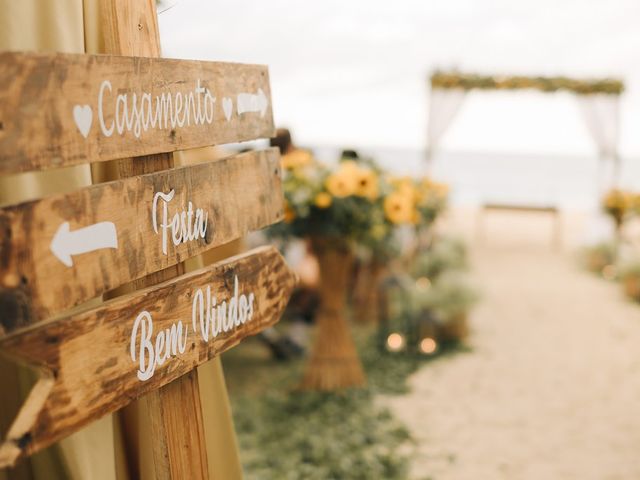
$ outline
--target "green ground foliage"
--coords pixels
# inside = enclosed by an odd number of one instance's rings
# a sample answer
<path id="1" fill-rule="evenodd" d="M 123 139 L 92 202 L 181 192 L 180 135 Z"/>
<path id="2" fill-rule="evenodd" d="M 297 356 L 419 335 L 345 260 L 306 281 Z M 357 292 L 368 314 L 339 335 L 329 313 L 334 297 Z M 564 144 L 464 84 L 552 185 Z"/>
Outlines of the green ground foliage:
<path id="1" fill-rule="evenodd" d="M 368 390 L 349 390 L 337 394 L 298 392 L 281 394 L 271 393 L 259 399 L 246 397 L 235 406 L 235 419 L 246 477 L 250 479 L 395 479 L 406 478 L 408 467 L 408 458 L 398 450 L 410 438 L 407 429 L 390 415 L 388 411 L 375 405 Z"/>
<path id="2" fill-rule="evenodd" d="M 296 390 L 304 361 L 278 362 L 270 358 L 265 348 L 256 341 L 245 342 L 223 358 L 232 404 L 244 471 L 246 478 L 263 480 L 310 479 L 407 479 L 412 441 L 407 429 L 373 398 L 378 394 L 395 394 L 407 391 L 406 378 L 428 358 L 405 354 L 381 354 L 376 347 L 377 335 L 369 331 L 356 331 L 356 339 L 369 381 L 367 388 L 347 390 L 335 393 L 300 392 Z"/>

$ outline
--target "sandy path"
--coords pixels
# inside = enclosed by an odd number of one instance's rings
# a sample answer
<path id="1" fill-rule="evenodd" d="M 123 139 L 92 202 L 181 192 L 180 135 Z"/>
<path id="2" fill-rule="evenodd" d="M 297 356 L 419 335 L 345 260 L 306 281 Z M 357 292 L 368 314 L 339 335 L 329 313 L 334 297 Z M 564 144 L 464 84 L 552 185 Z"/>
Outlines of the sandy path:
<path id="1" fill-rule="evenodd" d="M 498 247 L 494 246 L 473 249 L 473 274 L 483 291 L 483 302 L 476 307 L 471 321 L 473 332 L 469 342 L 473 350 L 425 366 L 410 379 L 412 394 L 385 400 L 412 431 L 418 442 L 412 472 L 416 478 L 467 480 L 502 479 L 569 480 L 640 479 L 640 307 L 624 300 L 619 287 L 582 272 L 569 254 L 554 253 L 544 246 Z"/>

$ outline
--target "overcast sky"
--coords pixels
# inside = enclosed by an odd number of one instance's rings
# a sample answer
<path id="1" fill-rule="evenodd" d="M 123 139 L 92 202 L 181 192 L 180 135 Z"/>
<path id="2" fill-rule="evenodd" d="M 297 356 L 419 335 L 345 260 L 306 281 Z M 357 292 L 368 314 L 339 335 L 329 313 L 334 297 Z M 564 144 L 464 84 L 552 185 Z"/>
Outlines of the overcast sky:
<path id="1" fill-rule="evenodd" d="M 526 0 L 461 0 L 421 1 L 324 0 L 320 2 L 285 0 L 181 0 L 160 15 L 161 40 L 165 57 L 257 63 L 269 64 L 276 123 L 290 127 L 299 143 L 317 145 L 391 146 L 417 148 L 424 147 L 428 95 L 425 81 L 432 68 L 455 68 L 483 73 L 584 76 L 614 76 L 624 78 L 628 90 L 622 98 L 622 124 L 621 151 L 624 156 L 640 156 L 640 85 L 640 3 L 636 0 Z M 588 154 L 595 152 L 573 97 L 565 94 L 472 92 L 443 141 L 443 149 L 456 150 Z"/>

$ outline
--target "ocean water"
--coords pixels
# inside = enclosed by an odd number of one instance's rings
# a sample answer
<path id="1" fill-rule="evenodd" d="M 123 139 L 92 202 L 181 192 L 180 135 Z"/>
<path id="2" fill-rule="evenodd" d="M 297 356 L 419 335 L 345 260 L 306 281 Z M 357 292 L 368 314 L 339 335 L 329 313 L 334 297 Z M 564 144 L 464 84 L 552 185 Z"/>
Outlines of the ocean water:
<path id="1" fill-rule="evenodd" d="M 599 161 L 597 157 L 491 153 L 455 152 L 440 152 L 434 157 L 431 168 L 427 169 L 423 151 L 418 150 L 391 148 L 362 148 L 357 150 L 361 156 L 372 157 L 382 166 L 392 172 L 402 175 L 424 175 L 428 171 L 434 179 L 448 183 L 451 188 L 451 201 L 453 205 L 474 206 L 486 203 L 501 203 L 525 205 L 550 206 L 573 210 L 590 210 L 596 207 L 604 191 L 613 186 L 613 165 L 611 161 Z M 626 159 L 622 159 L 618 186 L 640 191 L 640 159 Z M 335 162 L 342 149 L 331 147 L 311 147 L 316 157 L 325 162 Z"/>

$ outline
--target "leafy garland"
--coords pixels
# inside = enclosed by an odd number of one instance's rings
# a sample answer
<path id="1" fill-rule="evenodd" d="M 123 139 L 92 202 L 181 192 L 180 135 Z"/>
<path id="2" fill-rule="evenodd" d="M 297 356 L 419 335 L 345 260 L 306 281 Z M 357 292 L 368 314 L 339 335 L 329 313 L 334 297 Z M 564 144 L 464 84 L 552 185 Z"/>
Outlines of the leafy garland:
<path id="1" fill-rule="evenodd" d="M 488 76 L 455 72 L 447 72 L 437 71 L 432 74 L 430 79 L 432 88 L 447 89 L 461 89 L 465 90 L 480 89 L 487 90 L 491 89 L 500 90 L 529 89 L 535 89 L 545 92 L 552 92 L 564 90 L 584 95 L 602 93 L 606 94 L 619 95 L 624 91 L 624 81 L 609 78 L 588 80 L 563 77 L 536 77 L 514 76 Z"/>

